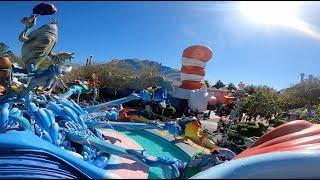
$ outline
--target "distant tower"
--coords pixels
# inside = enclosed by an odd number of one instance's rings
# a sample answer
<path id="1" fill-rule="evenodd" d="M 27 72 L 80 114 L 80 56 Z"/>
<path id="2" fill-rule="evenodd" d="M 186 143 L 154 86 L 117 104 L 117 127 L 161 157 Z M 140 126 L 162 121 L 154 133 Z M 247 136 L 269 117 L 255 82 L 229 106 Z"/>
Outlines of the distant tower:
<path id="1" fill-rule="evenodd" d="M 301 84 L 304 80 L 304 78 L 305 74 L 303 73 L 300 74 L 301 80 Z"/>
<path id="2" fill-rule="evenodd" d="M 92 66 L 93 64 L 92 54 L 91 56 L 90 54 L 89 61 L 89 65 Z"/>
<path id="3" fill-rule="evenodd" d="M 92 56 L 91 54 L 90 56 L 87 60 L 86 62 L 86 66 L 92 66 L 93 65 L 93 61 Z"/>
<path id="4" fill-rule="evenodd" d="M 242 82 L 241 81 L 238 85 L 238 90 L 244 90 L 245 84 Z"/>

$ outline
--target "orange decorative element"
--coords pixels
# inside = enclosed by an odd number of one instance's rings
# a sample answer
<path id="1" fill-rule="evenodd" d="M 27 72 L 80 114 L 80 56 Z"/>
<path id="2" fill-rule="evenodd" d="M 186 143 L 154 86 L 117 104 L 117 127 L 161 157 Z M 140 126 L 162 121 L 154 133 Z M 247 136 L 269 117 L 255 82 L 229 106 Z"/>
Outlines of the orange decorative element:
<path id="1" fill-rule="evenodd" d="M 198 81 L 190 81 L 184 80 L 180 86 L 180 88 L 191 90 L 200 89 L 204 84 Z"/>
<path id="2" fill-rule="evenodd" d="M 195 45 L 187 48 L 183 51 L 183 55 L 181 56 L 188 58 L 192 58 L 201 60 L 205 62 L 209 61 L 212 57 L 212 50 L 209 48 L 205 46 L 199 45 Z"/>
<path id="3" fill-rule="evenodd" d="M 194 74 L 202 76 L 205 76 L 205 72 L 204 68 L 196 66 L 185 66 L 183 65 L 181 69 L 182 74 L 183 73 L 190 74 Z"/>
<path id="4" fill-rule="evenodd" d="M 9 77 L 11 73 L 12 65 L 10 59 L 6 57 L 0 57 L 0 78 L 7 78 Z"/>
<path id="5" fill-rule="evenodd" d="M 233 103 L 233 101 L 234 97 L 226 96 L 224 96 L 224 104 L 229 105 Z"/>
<path id="6" fill-rule="evenodd" d="M 0 69 L 7 69 L 11 70 L 12 68 L 12 64 L 9 58 L 5 57 L 0 57 Z"/>
<path id="7" fill-rule="evenodd" d="M 128 120 L 132 121 L 132 117 L 127 114 L 128 112 L 126 109 L 122 108 L 121 108 L 119 112 L 119 119 L 122 120 Z"/>
<path id="8" fill-rule="evenodd" d="M 4 95 L 5 90 L 6 90 L 4 86 L 0 85 L 0 96 Z"/>
<path id="9" fill-rule="evenodd" d="M 251 147 L 254 147 L 264 143 L 272 139 L 274 139 L 282 136 L 288 134 L 298 132 L 302 130 L 310 127 L 314 125 L 313 124 L 307 121 L 303 120 L 295 120 L 297 121 L 292 121 L 282 125 L 274 129 L 268 133 L 267 133 L 259 138 Z"/>
<path id="10" fill-rule="evenodd" d="M 204 76 L 205 76 L 205 63 L 211 59 L 212 57 L 212 53 L 211 49 L 205 46 L 199 45 L 195 45 L 189 47 L 184 50 L 182 55 L 183 59 L 181 70 L 181 80 L 182 80 L 180 88 L 186 89 L 189 90 L 195 90 L 200 89 L 203 85 L 202 81 Z"/>
<path id="11" fill-rule="evenodd" d="M 100 82 L 99 80 L 95 80 L 93 81 L 88 81 L 87 86 L 90 88 L 98 85 Z"/>
<path id="12" fill-rule="evenodd" d="M 196 121 L 192 121 L 192 122 L 197 128 L 201 128 L 201 125 L 200 120 L 194 120 Z"/>
<path id="13" fill-rule="evenodd" d="M 209 92 L 214 93 L 214 97 L 216 98 L 217 102 L 226 104 L 228 100 L 226 100 L 226 97 L 228 97 L 227 94 L 228 96 L 228 92 L 223 90 L 217 89 L 214 90 Z"/>
<path id="14" fill-rule="evenodd" d="M 298 151 L 302 150 L 315 149 L 320 150 L 320 125 L 311 123 L 307 121 L 303 120 L 297 120 L 282 125 L 268 132 L 261 137 L 248 149 L 239 154 L 236 158 L 241 158 L 259 154 L 275 152 L 280 151 Z"/>

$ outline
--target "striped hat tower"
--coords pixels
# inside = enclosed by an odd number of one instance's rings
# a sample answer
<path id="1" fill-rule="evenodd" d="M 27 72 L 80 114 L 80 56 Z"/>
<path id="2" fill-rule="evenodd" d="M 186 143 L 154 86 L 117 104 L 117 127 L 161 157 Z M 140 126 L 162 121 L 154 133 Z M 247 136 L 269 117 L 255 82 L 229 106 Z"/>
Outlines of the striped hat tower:
<path id="1" fill-rule="evenodd" d="M 212 50 L 209 48 L 205 46 L 199 45 L 195 45 L 187 48 L 183 51 L 182 58 L 182 64 L 180 76 L 181 76 L 181 83 L 180 88 L 188 90 L 195 90 L 199 89 L 204 85 L 204 81 L 206 62 L 208 62 L 212 57 Z"/>

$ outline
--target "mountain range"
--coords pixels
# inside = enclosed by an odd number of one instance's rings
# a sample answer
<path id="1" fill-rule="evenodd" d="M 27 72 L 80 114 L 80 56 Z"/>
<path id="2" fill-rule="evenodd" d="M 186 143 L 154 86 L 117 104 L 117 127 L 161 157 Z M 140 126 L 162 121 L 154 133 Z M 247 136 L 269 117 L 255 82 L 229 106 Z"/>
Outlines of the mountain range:
<path id="1" fill-rule="evenodd" d="M 152 75 L 164 77 L 166 80 L 174 82 L 180 82 L 180 71 L 176 69 L 171 68 L 167 66 L 163 66 L 162 64 L 155 61 L 148 60 L 130 59 L 121 59 L 123 60 L 114 59 L 107 63 L 113 66 L 116 66 L 124 68 L 129 69 L 135 73 L 139 74 L 145 71 L 149 71 L 154 74 Z"/>

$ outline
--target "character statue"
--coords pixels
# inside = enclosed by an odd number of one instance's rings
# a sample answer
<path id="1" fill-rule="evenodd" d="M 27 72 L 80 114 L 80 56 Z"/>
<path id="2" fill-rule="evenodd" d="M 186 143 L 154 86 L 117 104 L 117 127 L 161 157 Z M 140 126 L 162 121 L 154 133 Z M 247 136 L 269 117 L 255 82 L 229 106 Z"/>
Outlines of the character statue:
<path id="1" fill-rule="evenodd" d="M 74 53 L 63 52 L 59 52 L 55 53 L 52 51 L 57 41 L 58 37 L 58 28 L 57 23 L 54 19 L 51 23 L 44 25 L 28 34 L 28 32 L 36 23 L 37 19 L 37 15 L 52 15 L 57 11 L 55 7 L 51 4 L 41 3 L 33 9 L 33 14 L 29 17 L 25 17 L 20 21 L 25 25 L 25 29 L 21 32 L 19 36 L 19 40 L 23 43 L 21 54 L 23 60 L 29 69 L 37 69 L 44 61 L 59 62 L 64 61 L 68 59 L 71 60 Z"/>
<path id="2" fill-rule="evenodd" d="M 19 95 L 22 97 L 23 97 L 28 94 L 27 93 L 31 91 L 35 88 L 40 88 L 40 90 L 49 90 L 53 87 L 54 83 L 61 75 L 65 75 L 71 72 L 72 68 L 71 66 L 67 67 L 68 66 L 60 66 L 55 64 L 48 66 L 48 69 L 42 70 L 36 70 L 34 74 L 30 76 L 32 76 L 33 77 L 30 82 L 28 86 L 19 93 L 17 94 Z"/>
<path id="3" fill-rule="evenodd" d="M 174 91 L 170 94 L 175 98 L 188 100 L 188 106 L 192 111 L 197 112 L 195 111 L 201 112 L 206 110 L 208 103 L 214 102 L 215 97 L 210 93 L 208 93 L 206 85 L 203 82 L 204 80 L 206 63 L 212 58 L 212 51 L 209 47 L 198 45 L 194 45 L 196 46 L 191 46 L 187 48 L 183 51 L 182 57 L 181 78 L 181 85 L 178 87 L 174 87 Z"/>

